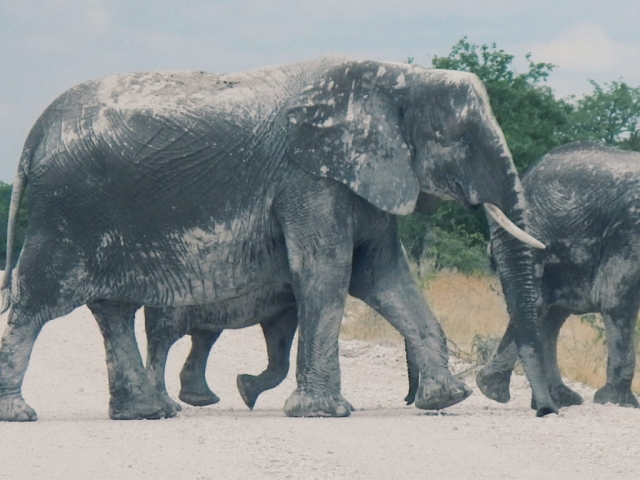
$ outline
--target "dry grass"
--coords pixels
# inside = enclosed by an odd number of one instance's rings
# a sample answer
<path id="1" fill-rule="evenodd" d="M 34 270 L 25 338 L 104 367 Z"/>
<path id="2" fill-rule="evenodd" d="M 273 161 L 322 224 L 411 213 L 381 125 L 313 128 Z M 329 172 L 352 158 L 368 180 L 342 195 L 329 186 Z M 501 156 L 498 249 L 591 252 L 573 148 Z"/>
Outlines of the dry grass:
<path id="1" fill-rule="evenodd" d="M 388 342 L 398 346 L 404 346 L 402 336 L 383 318 L 361 301 L 349 296 L 345 310 L 345 314 L 341 328 L 340 337 L 346 340 L 358 339 L 378 343 L 383 342 Z"/>
<path id="2" fill-rule="evenodd" d="M 501 337 L 508 323 L 508 317 L 498 278 L 474 276 L 468 277 L 457 273 L 443 272 L 429 282 L 424 291 L 427 300 L 436 316 L 439 320 L 448 338 L 463 352 L 470 356 L 473 352 L 474 339 L 478 336 L 482 338 L 497 338 Z"/>
<path id="3" fill-rule="evenodd" d="M 508 318 L 499 280 L 492 277 L 469 277 L 456 273 L 442 272 L 426 284 L 424 292 L 430 306 L 442 325 L 453 349 L 459 348 L 462 357 L 475 358 L 474 339 L 478 336 L 483 339 L 500 338 L 506 327 Z M 596 329 L 582 321 L 577 317 L 571 317 L 566 323 L 561 332 L 558 348 L 559 363 L 563 376 L 572 381 L 577 381 L 596 388 L 604 386 L 606 371 L 606 345 Z M 377 342 L 390 342 L 399 346 L 403 346 L 402 337 L 383 319 L 361 302 L 350 298 L 348 304 L 340 336 L 345 339 L 358 339 Z M 640 393 L 640 375 L 637 371 L 633 386 L 634 392 Z"/>

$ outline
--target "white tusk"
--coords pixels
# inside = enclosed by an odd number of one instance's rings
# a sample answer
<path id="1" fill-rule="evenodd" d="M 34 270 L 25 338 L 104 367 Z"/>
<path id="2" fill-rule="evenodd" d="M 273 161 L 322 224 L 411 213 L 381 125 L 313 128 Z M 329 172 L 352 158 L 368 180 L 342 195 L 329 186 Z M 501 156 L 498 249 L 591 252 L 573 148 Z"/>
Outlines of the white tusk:
<path id="1" fill-rule="evenodd" d="M 513 223 L 499 208 L 492 204 L 488 203 L 483 203 L 486 213 L 490 216 L 506 231 L 519 240 L 535 248 L 542 249 L 546 248 L 544 244 L 525 232 Z"/>

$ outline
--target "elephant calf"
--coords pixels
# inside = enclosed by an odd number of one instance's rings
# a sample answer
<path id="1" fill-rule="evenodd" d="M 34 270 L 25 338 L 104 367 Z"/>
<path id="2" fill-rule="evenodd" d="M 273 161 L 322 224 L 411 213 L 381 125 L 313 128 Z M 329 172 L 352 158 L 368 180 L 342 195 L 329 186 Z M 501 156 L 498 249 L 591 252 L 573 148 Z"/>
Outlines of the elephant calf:
<path id="1" fill-rule="evenodd" d="M 555 149 L 542 158 L 523 178 L 523 185 L 530 208 L 531 228 L 534 235 L 546 244 L 547 249 L 535 251 L 535 272 L 540 288 L 541 303 L 539 316 L 542 330 L 552 397 L 558 406 L 580 405 L 583 398 L 563 383 L 557 361 L 557 342 L 560 329 L 570 314 L 601 313 L 605 324 L 608 350 L 607 381 L 595 394 L 595 403 L 613 403 L 624 406 L 639 407 L 638 401 L 630 390 L 635 368 L 633 333 L 640 304 L 640 154 L 586 143 L 575 143 Z M 495 353 L 478 375 L 477 384 L 486 396 L 500 402 L 509 401 L 509 381 L 517 354 L 510 326 Z"/>
<path id="2" fill-rule="evenodd" d="M 188 332 L 192 335 L 192 348 L 180 374 L 181 384 L 179 399 L 196 407 L 218 403 L 219 399 L 209 388 L 205 379 L 206 364 L 210 350 L 224 328 L 241 328 L 260 323 L 266 340 L 269 363 L 267 369 L 258 376 L 238 375 L 237 386 L 243 400 L 249 408 L 253 408 L 258 397 L 263 391 L 274 388 L 282 382 L 288 373 L 290 349 L 298 323 L 295 298 L 289 285 L 267 286 L 255 292 L 219 303 L 196 306 L 168 308 L 145 307 L 145 323 L 148 341 L 147 348 L 147 370 L 151 380 L 166 401 L 172 403 L 167 394 L 164 381 L 165 367 L 168 351 L 173 343 Z"/>

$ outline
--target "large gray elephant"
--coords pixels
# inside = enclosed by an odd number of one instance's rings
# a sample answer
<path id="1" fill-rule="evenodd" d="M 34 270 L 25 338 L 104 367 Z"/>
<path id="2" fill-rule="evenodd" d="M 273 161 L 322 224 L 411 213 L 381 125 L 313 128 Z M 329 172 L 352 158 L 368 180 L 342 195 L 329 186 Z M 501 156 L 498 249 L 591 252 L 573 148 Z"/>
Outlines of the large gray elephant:
<path id="1" fill-rule="evenodd" d="M 581 396 L 564 384 L 558 367 L 557 346 L 559 331 L 570 314 L 601 313 L 606 329 L 608 356 L 606 385 L 596 392 L 594 402 L 638 407 L 638 402 L 631 390 L 635 367 L 633 334 L 640 303 L 640 153 L 625 151 L 589 143 L 572 143 L 549 152 L 522 178 L 526 197 L 532 213 L 531 230 L 547 246 L 547 250 L 535 252 L 535 270 L 540 290 L 539 312 L 552 398 L 559 407 L 583 403 Z M 500 402 L 509 401 L 509 381 L 517 355 L 511 323 L 497 350 L 478 375 L 477 383 L 486 396 Z"/>
<path id="2" fill-rule="evenodd" d="M 542 415 L 557 410 L 548 392 L 535 318 L 530 245 L 541 245 L 524 232 L 526 205 L 509 149 L 493 115 L 483 86 L 472 74 L 424 69 L 417 66 L 326 57 L 314 61 L 225 75 L 196 72 L 161 72 L 122 74 L 84 83 L 65 92 L 46 109 L 28 136 L 19 165 L 10 212 L 7 252 L 11 251 L 18 206 L 28 180 L 30 188 L 28 229 L 11 288 L 11 312 L 0 350 L 0 420 L 34 420 L 36 416 L 19 392 L 32 348 L 42 324 L 86 303 L 95 315 L 105 341 L 111 397 L 111 418 L 155 418 L 175 414 L 175 408 L 160 397 L 146 374 L 132 332 L 133 313 L 139 306 L 175 307 L 216 303 L 262 289 L 290 287 L 296 299 L 298 326 L 297 387 L 284 406 L 287 416 L 348 416 L 352 406 L 340 394 L 338 335 L 347 290 L 373 307 L 402 333 L 421 376 L 415 405 L 424 409 L 441 409 L 464 400 L 472 391 L 450 374 L 444 334 L 413 281 L 398 238 L 395 216 L 413 212 L 420 191 L 484 207 L 506 227 L 494 232 L 495 251 L 521 354 Z M 12 259 L 9 255 L 1 286 L 8 297 Z"/>

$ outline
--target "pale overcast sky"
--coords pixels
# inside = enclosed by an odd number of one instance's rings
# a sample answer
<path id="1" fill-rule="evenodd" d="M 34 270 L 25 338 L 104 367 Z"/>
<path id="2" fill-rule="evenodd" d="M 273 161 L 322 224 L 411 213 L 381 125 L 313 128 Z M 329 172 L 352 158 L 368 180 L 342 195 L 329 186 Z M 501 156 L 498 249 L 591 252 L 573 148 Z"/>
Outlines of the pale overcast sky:
<path id="1" fill-rule="evenodd" d="M 85 80 L 118 72 L 155 69 L 188 69 L 225 72 L 308 59 L 330 52 L 337 52 L 360 58 L 401 61 L 414 56 L 416 63 L 428 66 L 433 55 L 444 56 L 463 35 L 476 44 L 493 44 L 518 57 L 518 65 L 524 66 L 524 54 L 530 52 L 534 61 L 550 62 L 559 65 L 548 81 L 559 96 L 571 94 L 580 95 L 591 90 L 588 79 L 604 82 L 621 79 L 633 86 L 640 86 L 640 0 L 390 0 L 386 1 L 366 0 L 270 0 L 196 1 L 176 0 L 0 0 L 0 181 L 12 182 L 23 143 L 31 126 L 45 107 L 64 90 Z"/>

